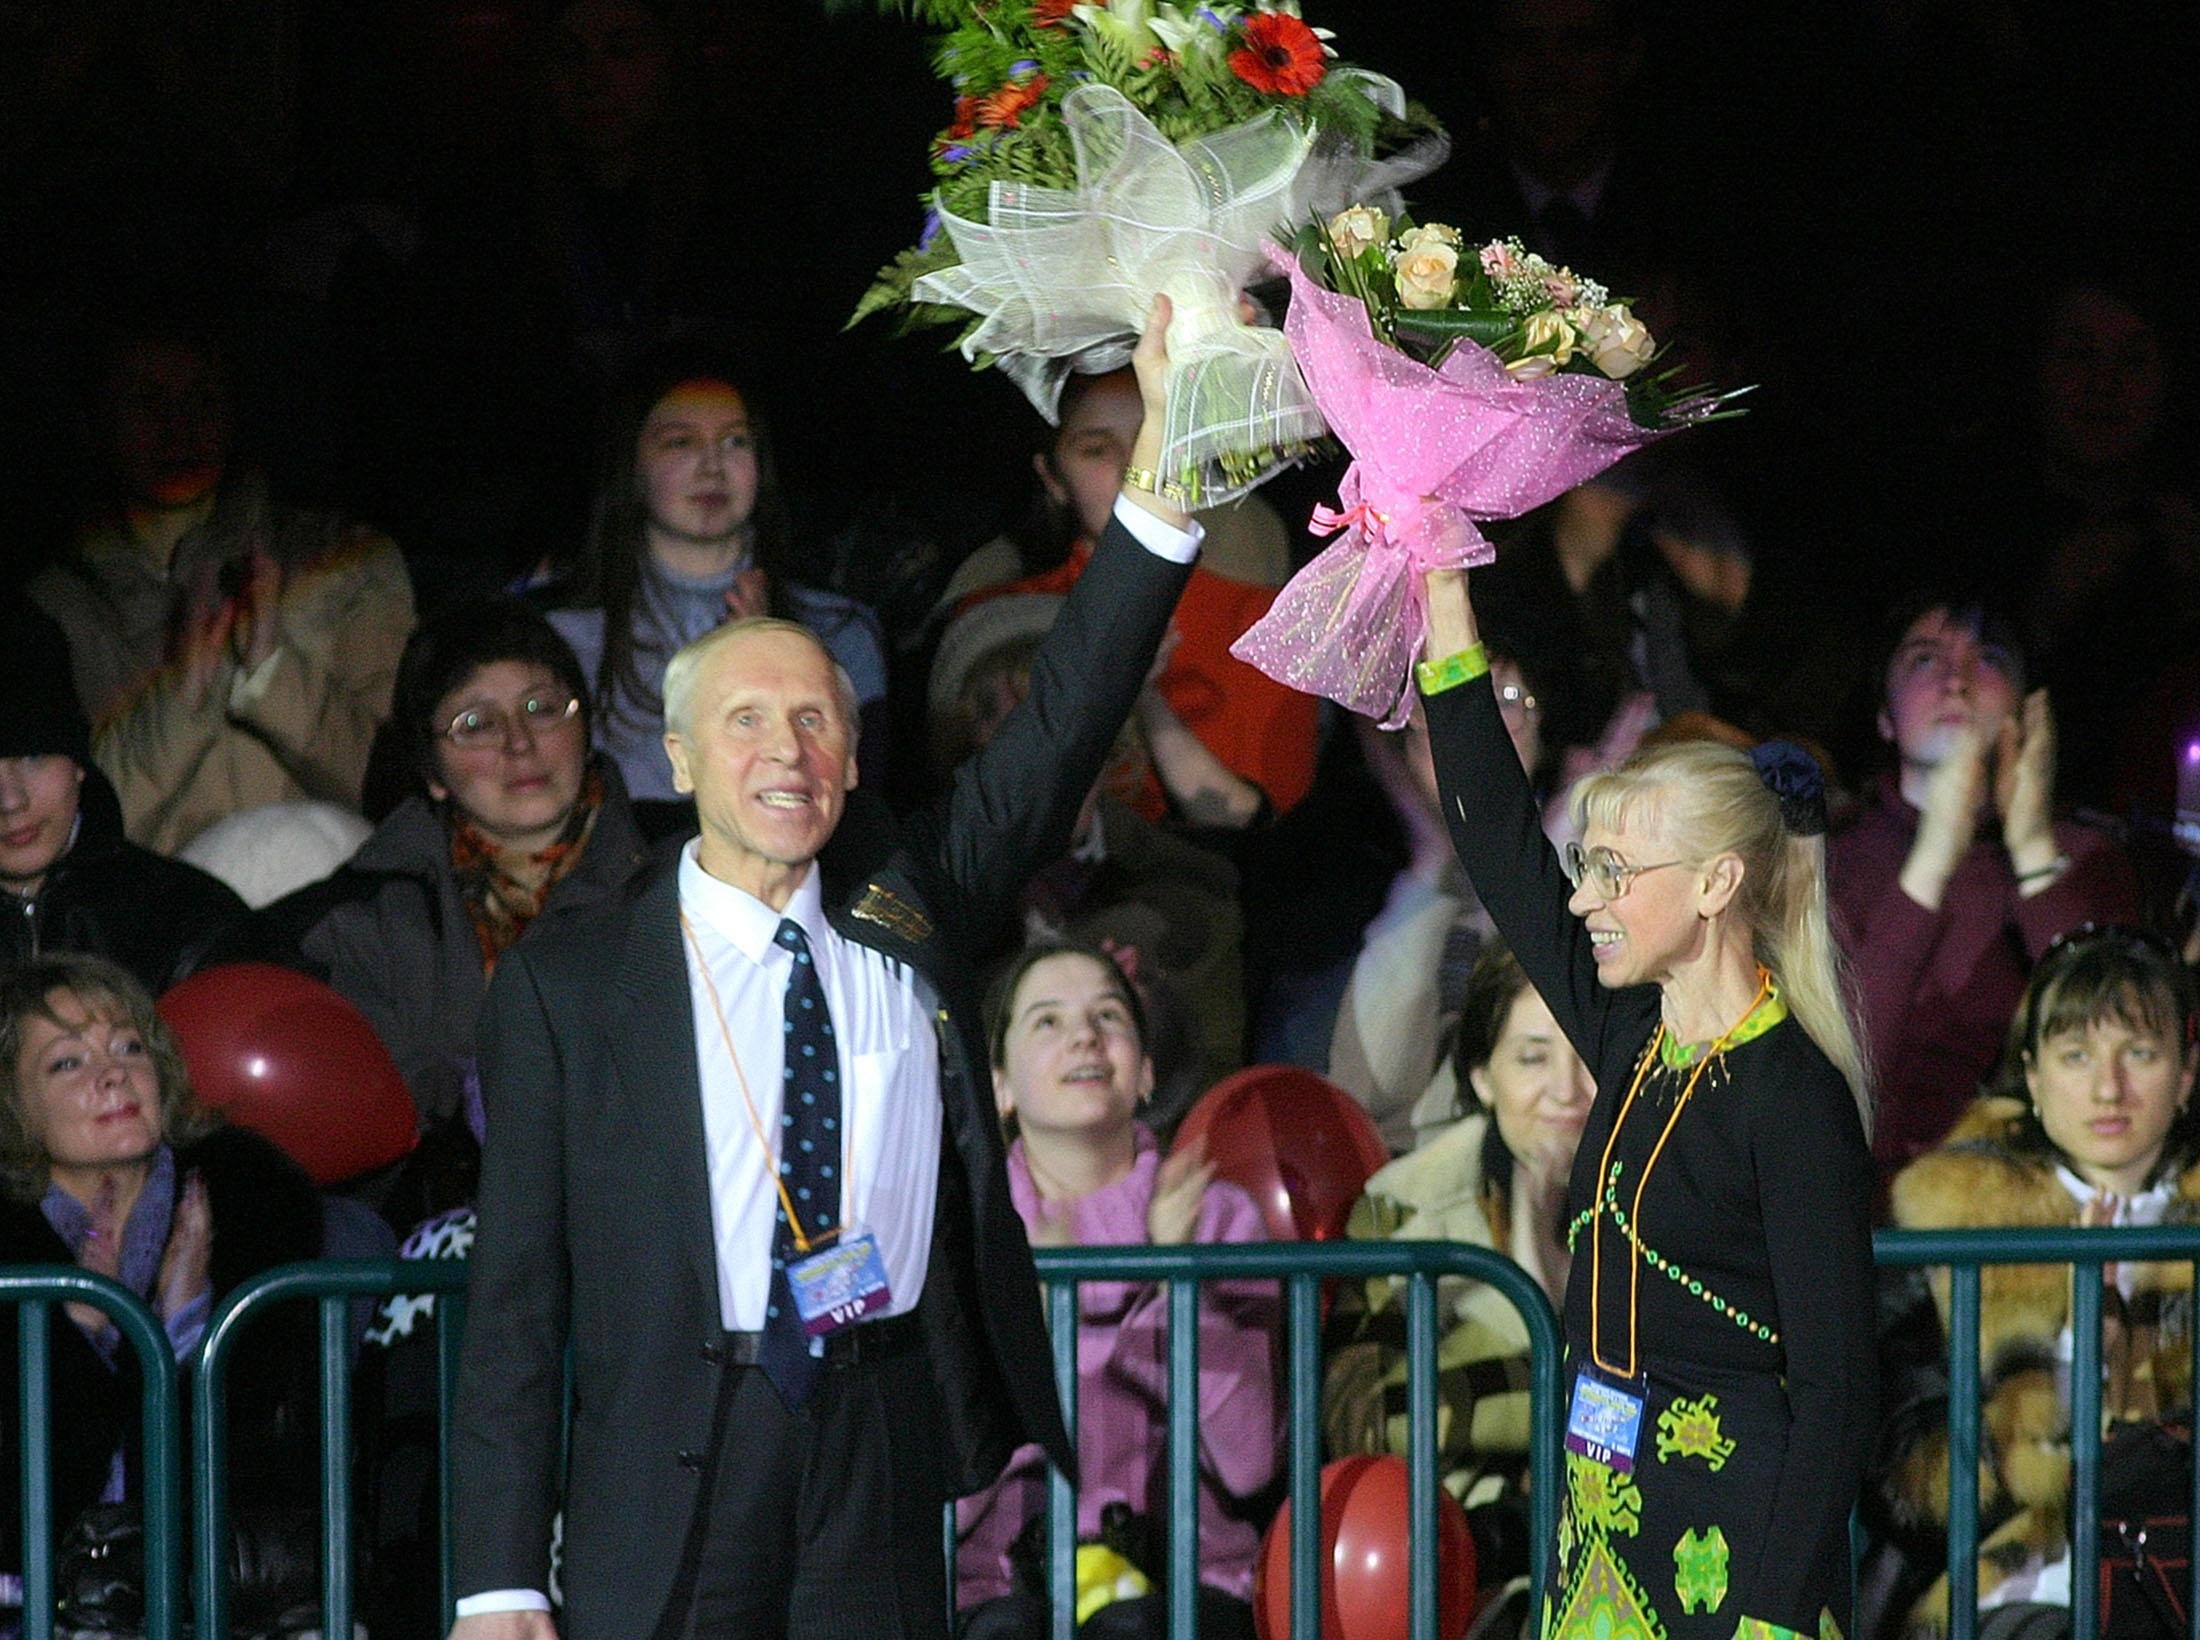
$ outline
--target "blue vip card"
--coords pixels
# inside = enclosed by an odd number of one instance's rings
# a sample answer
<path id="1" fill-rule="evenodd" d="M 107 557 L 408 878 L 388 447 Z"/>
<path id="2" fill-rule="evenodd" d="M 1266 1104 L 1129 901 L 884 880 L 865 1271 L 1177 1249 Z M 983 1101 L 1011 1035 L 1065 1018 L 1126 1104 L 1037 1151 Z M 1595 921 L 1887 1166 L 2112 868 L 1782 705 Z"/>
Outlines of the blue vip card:
<path id="1" fill-rule="evenodd" d="M 1644 1396 L 1585 1371 L 1578 1374 L 1568 1415 L 1565 1448 L 1622 1474 L 1632 1472 L 1645 1405 Z"/>
<path id="2" fill-rule="evenodd" d="M 787 1274 L 795 1305 L 807 1336 L 820 1339 L 885 1308 L 891 1301 L 890 1287 L 875 1236 L 868 1232 L 844 1234 L 834 1245 L 789 1264 Z"/>

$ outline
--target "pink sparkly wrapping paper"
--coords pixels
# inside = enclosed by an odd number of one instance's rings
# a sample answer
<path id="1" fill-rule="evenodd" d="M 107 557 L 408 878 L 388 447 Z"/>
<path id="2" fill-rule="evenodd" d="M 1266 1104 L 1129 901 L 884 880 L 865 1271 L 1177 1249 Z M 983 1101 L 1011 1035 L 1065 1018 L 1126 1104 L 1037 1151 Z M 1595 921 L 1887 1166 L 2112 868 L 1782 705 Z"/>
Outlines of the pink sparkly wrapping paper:
<path id="1" fill-rule="evenodd" d="M 1325 421 L 1354 457 L 1340 485 L 1341 510 L 1315 508 L 1313 530 L 1342 536 L 1291 579 L 1265 616 L 1232 644 L 1232 653 L 1294 689 L 1324 696 L 1396 729 L 1407 719 L 1411 668 L 1427 632 L 1421 579 L 1429 569 L 1486 565 L 1496 556 L 1476 522 L 1514 517 L 1546 503 L 1670 430 L 1647 430 L 1630 420 L 1621 383 L 1570 372 L 1516 381 L 1491 351 L 1462 339 L 1436 371 L 1375 338 L 1358 300 L 1326 290 L 1304 274 L 1293 255 L 1267 246 L 1293 285 L 1285 336 Z"/>

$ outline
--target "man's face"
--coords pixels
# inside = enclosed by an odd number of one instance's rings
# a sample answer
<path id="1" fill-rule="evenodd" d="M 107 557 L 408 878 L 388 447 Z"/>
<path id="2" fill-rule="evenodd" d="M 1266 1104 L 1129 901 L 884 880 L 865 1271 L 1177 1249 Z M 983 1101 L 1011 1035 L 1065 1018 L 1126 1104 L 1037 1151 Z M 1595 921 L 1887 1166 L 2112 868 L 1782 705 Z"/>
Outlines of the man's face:
<path id="1" fill-rule="evenodd" d="M 1946 610 L 1934 609 L 1919 617 L 1908 629 L 1888 665 L 1879 727 L 1882 738 L 1894 745 L 1905 765 L 1935 767 L 1946 755 L 1955 736 L 1972 727 L 1991 737 L 2019 701 L 2018 661 L 2005 647 L 1981 640 L 1970 625 L 1951 620 Z"/>
<path id="2" fill-rule="evenodd" d="M 804 634 L 769 628 L 736 635 L 706 657 L 692 687 L 684 729 L 669 729 L 664 739 L 678 790 L 695 794 L 701 831 L 701 864 L 713 875 L 772 903 L 773 891 L 792 888 L 832 834 L 843 810 L 846 792 L 856 785 L 855 732 L 838 689 L 832 662 L 819 643 Z"/>
<path id="3" fill-rule="evenodd" d="M 0 758 L 0 884 L 19 894 L 34 894 L 67 848 L 77 816 L 83 772 L 69 755 L 52 754 L 32 757 Z"/>

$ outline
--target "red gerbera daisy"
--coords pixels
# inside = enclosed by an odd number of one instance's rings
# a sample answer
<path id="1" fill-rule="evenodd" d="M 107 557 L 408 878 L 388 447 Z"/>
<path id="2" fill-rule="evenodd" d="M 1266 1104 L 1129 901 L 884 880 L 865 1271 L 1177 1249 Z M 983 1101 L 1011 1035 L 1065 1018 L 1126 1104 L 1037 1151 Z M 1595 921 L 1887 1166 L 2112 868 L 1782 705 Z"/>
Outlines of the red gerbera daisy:
<path id="1" fill-rule="evenodd" d="M 1282 95 L 1304 95 L 1318 85 L 1328 70 L 1321 41 L 1301 19 L 1282 13 L 1258 13 L 1246 19 L 1242 31 L 1243 45 L 1228 56 L 1229 67 L 1240 79 L 1262 91 Z"/>
<path id="2" fill-rule="evenodd" d="M 1038 74 L 1023 82 L 1006 84 L 981 100 L 977 116 L 977 124 L 989 127 L 1014 127 L 1018 125 L 1021 113 L 1040 102 L 1048 85 L 1047 75 Z"/>
<path id="3" fill-rule="evenodd" d="M 1079 0 L 1033 0 L 1033 22 L 1037 27 L 1055 27 L 1065 23 Z"/>

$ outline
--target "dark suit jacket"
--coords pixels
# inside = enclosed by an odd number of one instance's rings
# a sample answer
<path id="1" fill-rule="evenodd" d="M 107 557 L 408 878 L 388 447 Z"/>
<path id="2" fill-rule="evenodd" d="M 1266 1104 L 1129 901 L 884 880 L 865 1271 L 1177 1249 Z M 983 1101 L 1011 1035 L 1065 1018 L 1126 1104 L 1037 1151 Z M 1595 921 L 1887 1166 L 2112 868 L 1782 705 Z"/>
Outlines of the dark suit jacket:
<path id="1" fill-rule="evenodd" d="M 579 918 L 515 947 L 498 967 L 480 1029 L 488 1134 L 454 1433 L 458 1593 L 547 1585 L 550 1524 L 559 1500 L 561 1369 L 570 1336 L 573 1392 L 563 1578 L 568 1636 L 648 1633 L 673 1584 L 718 1389 L 720 1324 L 692 1008 L 677 918 L 677 872 L 664 869 L 617 909 Z M 1147 552 L 1114 523 L 1035 659 L 1032 693 L 937 806 L 901 823 L 859 787 L 820 863 L 827 912 L 838 932 L 908 963 L 935 1010 L 945 1115 L 938 1213 L 920 1312 L 930 1347 L 947 1477 L 962 1492 L 989 1482 L 1017 1444 L 1033 1439 L 1070 1465 L 1027 1242 L 1009 1196 L 980 1013 L 978 960 L 1034 868 L 1065 851 L 1074 818 L 1135 698 L 1188 572 Z"/>

